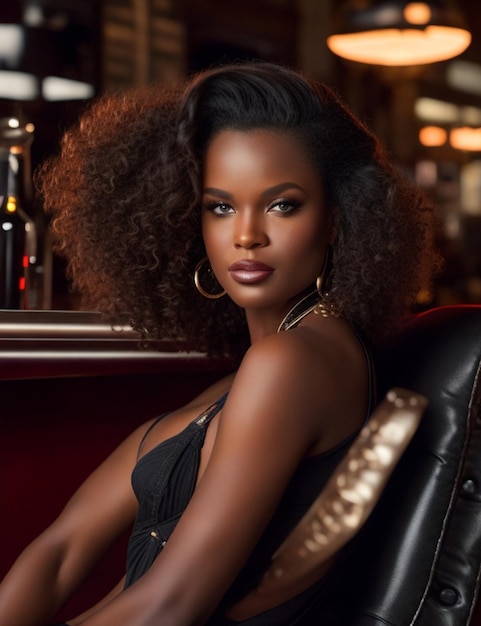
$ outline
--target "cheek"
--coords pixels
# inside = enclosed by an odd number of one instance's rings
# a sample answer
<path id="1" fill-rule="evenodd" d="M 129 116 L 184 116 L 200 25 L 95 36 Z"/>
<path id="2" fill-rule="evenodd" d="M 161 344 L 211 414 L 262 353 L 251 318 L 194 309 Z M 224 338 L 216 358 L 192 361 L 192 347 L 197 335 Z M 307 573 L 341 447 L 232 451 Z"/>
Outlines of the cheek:
<path id="1" fill-rule="evenodd" d="M 208 216 L 202 219 L 202 235 L 207 254 L 212 262 L 220 254 L 224 253 L 229 240 L 229 232 L 226 224 L 220 223 L 220 220 L 213 223 Z"/>
<path id="2" fill-rule="evenodd" d="M 301 257 L 309 258 L 311 257 L 322 258 L 324 249 L 328 239 L 328 234 L 324 224 L 311 222 L 305 223 L 292 224 L 289 229 L 283 229 L 283 233 L 279 233 L 279 243 L 286 251 Z"/>

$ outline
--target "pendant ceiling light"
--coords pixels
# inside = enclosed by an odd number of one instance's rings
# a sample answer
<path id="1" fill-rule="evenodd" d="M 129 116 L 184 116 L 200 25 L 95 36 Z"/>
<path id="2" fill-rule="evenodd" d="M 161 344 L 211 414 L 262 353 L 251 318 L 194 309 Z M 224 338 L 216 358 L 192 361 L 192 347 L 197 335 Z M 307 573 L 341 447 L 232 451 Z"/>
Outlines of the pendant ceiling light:
<path id="1" fill-rule="evenodd" d="M 465 27 L 462 17 L 455 7 L 439 1 L 423 2 L 415 2 L 388 0 L 350 0 L 341 6 L 339 12 L 334 16 L 333 33 L 327 40 L 327 45 L 332 52 L 341 57 L 362 63 L 386 66 L 408 66 L 432 63 L 452 58 L 462 53 L 471 43 L 471 34 Z"/>

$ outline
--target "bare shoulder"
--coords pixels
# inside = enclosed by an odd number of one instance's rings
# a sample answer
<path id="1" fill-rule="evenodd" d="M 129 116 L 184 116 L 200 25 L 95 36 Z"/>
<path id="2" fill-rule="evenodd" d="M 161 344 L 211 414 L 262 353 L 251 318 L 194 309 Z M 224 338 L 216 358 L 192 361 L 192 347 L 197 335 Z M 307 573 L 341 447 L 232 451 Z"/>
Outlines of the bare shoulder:
<path id="1" fill-rule="evenodd" d="M 314 433 L 314 451 L 329 448 L 356 429 L 363 420 L 366 413 L 369 381 L 368 368 L 365 351 L 353 329 L 342 319 L 330 318 L 326 319 L 313 315 L 296 328 L 284 333 L 270 335 L 255 343 L 248 351 L 239 369 L 231 394 L 235 392 L 238 398 L 248 395 L 252 400 L 261 398 L 274 409 L 277 415 L 286 415 L 285 419 L 295 420 L 298 426 L 302 423 Z"/>
<path id="2" fill-rule="evenodd" d="M 332 383 L 342 382 L 355 371 L 364 369 L 365 361 L 364 349 L 352 329 L 344 320 L 333 318 L 325 320 L 313 315 L 312 320 L 290 331 L 268 335 L 250 347 L 243 361 L 237 378 L 247 370 L 249 378 L 259 370 L 264 381 L 268 382 L 269 378 L 290 380 L 289 388 L 306 390 L 312 383 L 330 379 Z"/>

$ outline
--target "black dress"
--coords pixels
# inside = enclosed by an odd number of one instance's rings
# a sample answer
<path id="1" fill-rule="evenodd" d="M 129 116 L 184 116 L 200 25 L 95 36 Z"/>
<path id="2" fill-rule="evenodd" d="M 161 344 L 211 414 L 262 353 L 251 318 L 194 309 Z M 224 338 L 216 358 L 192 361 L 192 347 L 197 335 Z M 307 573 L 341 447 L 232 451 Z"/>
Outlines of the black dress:
<path id="1" fill-rule="evenodd" d="M 164 546 L 189 502 L 195 487 L 202 446 L 209 423 L 224 404 L 227 393 L 177 435 L 162 442 L 138 460 L 133 472 L 132 479 L 133 488 L 139 503 L 138 513 L 128 547 L 126 569 L 126 588 L 132 584 L 147 571 Z M 243 569 L 234 582 L 209 625 L 218 626 L 240 623 L 246 626 L 278 626 L 298 624 L 310 624 L 309 614 L 323 581 L 283 604 L 242 622 L 235 622 L 222 616 L 224 610 L 251 590 L 256 587 L 268 565 L 274 552 L 301 518 L 317 496 L 347 451 L 358 430 L 334 448 L 324 453 L 304 459 L 297 468 L 270 522 Z M 374 379 L 370 356 L 366 349 L 370 378 L 370 399 L 365 421 L 372 411 Z"/>

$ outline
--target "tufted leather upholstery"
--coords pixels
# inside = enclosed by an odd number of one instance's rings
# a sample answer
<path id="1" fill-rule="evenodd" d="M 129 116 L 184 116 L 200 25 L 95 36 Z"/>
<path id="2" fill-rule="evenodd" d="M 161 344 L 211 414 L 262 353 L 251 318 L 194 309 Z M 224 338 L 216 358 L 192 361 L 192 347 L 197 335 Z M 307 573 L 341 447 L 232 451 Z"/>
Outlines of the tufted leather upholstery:
<path id="1" fill-rule="evenodd" d="M 389 387 L 400 386 L 424 394 L 430 402 L 418 431 L 396 469 L 381 499 L 367 524 L 346 549 L 326 584 L 326 594 L 319 598 L 319 622 L 326 626 L 463 626 L 471 623 L 478 590 L 481 560 L 481 305 L 456 305 L 437 308 L 415 317 L 398 337 L 394 345 L 376 355 L 380 398 Z"/>

